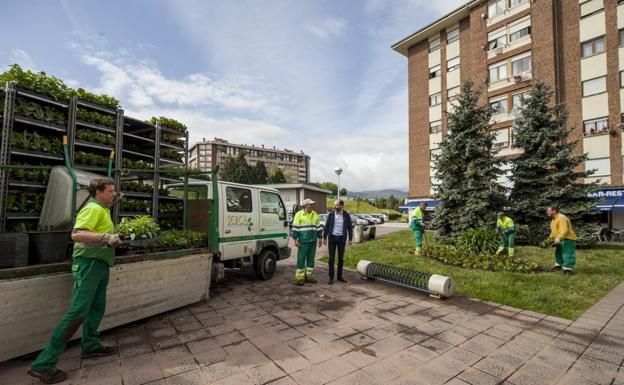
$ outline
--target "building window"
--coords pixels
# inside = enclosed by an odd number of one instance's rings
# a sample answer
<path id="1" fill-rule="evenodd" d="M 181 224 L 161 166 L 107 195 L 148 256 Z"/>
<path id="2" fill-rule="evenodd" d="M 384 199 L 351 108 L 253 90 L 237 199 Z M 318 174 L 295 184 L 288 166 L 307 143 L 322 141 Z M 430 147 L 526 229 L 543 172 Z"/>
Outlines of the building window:
<path id="1" fill-rule="evenodd" d="M 430 95 L 430 106 L 433 106 L 440 105 L 442 100 L 441 95 L 441 93 L 436 93 L 438 94 Z"/>
<path id="2" fill-rule="evenodd" d="M 447 44 L 449 44 L 458 40 L 459 40 L 460 30 L 459 31 L 459 26 L 456 26 L 455 28 L 448 30 L 447 31 Z"/>
<path id="3" fill-rule="evenodd" d="M 449 102 L 456 100 L 460 93 L 460 87 L 458 86 L 456 87 L 454 87 L 447 90 L 447 98 Z"/>
<path id="4" fill-rule="evenodd" d="M 506 80 L 507 78 L 507 63 L 502 63 L 504 64 L 497 64 L 489 68 L 489 77 L 488 79 L 490 83 L 494 83 L 502 80 Z"/>
<path id="5" fill-rule="evenodd" d="M 583 125 L 584 129 L 584 136 L 590 136 L 604 134 L 608 133 L 608 117 L 602 118 L 584 121 Z"/>
<path id="6" fill-rule="evenodd" d="M 528 1 L 529 0 L 509 0 L 509 7 L 512 8 L 522 4 Z"/>
<path id="7" fill-rule="evenodd" d="M 527 36 L 530 36 L 531 32 L 531 26 L 526 26 L 514 32 L 510 33 L 509 38 L 510 42 L 512 43 L 523 38 Z"/>
<path id="8" fill-rule="evenodd" d="M 582 83 L 583 89 L 583 96 L 585 97 L 594 95 L 606 92 L 606 76 L 601 77 L 585 81 Z"/>
<path id="9" fill-rule="evenodd" d="M 507 42 L 507 34 L 503 34 L 499 36 L 495 35 L 489 38 L 488 45 L 488 50 L 492 50 L 498 48 L 503 48 Z"/>
<path id="10" fill-rule="evenodd" d="M 584 18 L 595 14 L 603 10 L 604 6 L 603 0 L 589 0 L 591 1 L 586 1 L 580 5 L 580 18 Z"/>
<path id="11" fill-rule="evenodd" d="M 601 159 L 589 159 L 585 161 L 585 170 L 594 170 L 593 177 L 600 176 L 610 176 L 610 158 L 603 158 Z"/>
<path id="12" fill-rule="evenodd" d="M 499 114 L 508 112 L 507 111 L 507 97 L 503 97 L 505 98 L 494 99 L 490 99 L 490 107 L 494 110 L 494 114 Z"/>
<path id="13" fill-rule="evenodd" d="M 493 144 L 494 148 L 505 148 L 509 147 L 509 129 L 505 129 L 496 131 L 495 134 L 496 135 Z"/>
<path id="14" fill-rule="evenodd" d="M 440 38 L 438 37 L 435 38 L 429 41 L 429 51 L 430 53 L 436 51 L 440 49 Z"/>
<path id="15" fill-rule="evenodd" d="M 520 59 L 514 60 L 512 58 L 511 66 L 512 64 L 512 75 L 517 76 L 515 75 L 520 75 L 531 71 L 531 56 L 527 56 L 525 57 Z"/>
<path id="16" fill-rule="evenodd" d="M 515 116 L 519 116 L 517 115 L 521 114 L 524 103 L 524 99 L 527 94 L 527 92 L 523 92 L 525 93 L 521 93 L 513 95 L 512 96 L 512 114 Z"/>
<path id="17" fill-rule="evenodd" d="M 440 64 L 429 69 L 429 79 L 432 79 L 441 76 L 441 68 Z"/>
<path id="18" fill-rule="evenodd" d="M 442 131 L 442 126 L 441 121 L 435 121 L 430 123 L 430 134 L 434 134 L 439 133 Z"/>
<path id="19" fill-rule="evenodd" d="M 495 17 L 503 14 L 505 10 L 505 4 L 506 0 L 492 0 L 488 2 L 488 18 L 493 18 Z"/>
<path id="20" fill-rule="evenodd" d="M 620 71 L 620 87 L 623 88 L 624 88 L 624 71 Z"/>
<path id="21" fill-rule="evenodd" d="M 603 36 L 581 44 L 581 55 L 583 58 L 604 52 L 605 48 L 604 40 L 604 36 Z"/>
<path id="22" fill-rule="evenodd" d="M 619 32 L 618 37 L 619 35 L 619 45 L 622 46 L 624 45 L 624 29 L 620 29 Z"/>
<path id="23" fill-rule="evenodd" d="M 459 69 L 460 65 L 460 59 L 461 58 L 457 57 L 447 61 L 447 71 L 450 72 Z"/>

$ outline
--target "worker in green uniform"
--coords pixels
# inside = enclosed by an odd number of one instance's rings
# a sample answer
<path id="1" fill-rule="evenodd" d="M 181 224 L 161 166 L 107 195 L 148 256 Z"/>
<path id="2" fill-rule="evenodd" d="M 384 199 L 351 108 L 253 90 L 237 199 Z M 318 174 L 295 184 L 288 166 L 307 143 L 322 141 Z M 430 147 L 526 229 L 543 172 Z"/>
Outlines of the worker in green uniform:
<path id="1" fill-rule="evenodd" d="M 422 247 L 423 240 L 423 236 L 425 232 L 424 221 L 425 217 L 425 213 L 427 206 L 427 202 L 420 202 L 419 205 L 413 212 L 409 227 L 414 233 L 415 243 L 416 244 L 415 251 L 415 255 L 419 255 L 421 251 Z"/>
<path id="2" fill-rule="evenodd" d="M 508 248 L 508 254 L 511 258 L 514 256 L 515 238 L 515 233 L 516 233 L 513 220 L 507 216 L 504 212 L 499 212 L 497 215 L 496 229 L 496 233 L 500 235 L 499 247 L 495 254 L 498 255 Z"/>
<path id="3" fill-rule="evenodd" d="M 574 232 L 569 218 L 560 212 L 558 208 L 550 206 L 547 210 L 547 214 L 551 219 L 549 240 L 552 240 L 555 247 L 555 264 L 551 271 L 558 271 L 563 269 L 564 275 L 571 275 L 576 263 L 576 254 L 575 250 L 576 242 L 576 236 Z"/>
<path id="4" fill-rule="evenodd" d="M 107 179 L 94 179 L 90 182 L 89 191 L 91 198 L 77 216 L 72 235 L 74 242 L 73 263 L 71 269 L 74 281 L 70 308 L 53 331 L 51 339 L 32 364 L 28 373 L 32 376 L 38 378 L 45 384 L 52 384 L 64 381 L 67 377 L 66 373 L 55 367 L 68 342 L 82 324 L 82 358 L 100 357 L 116 354 L 117 350 L 112 347 L 103 346 L 97 330 L 104 314 L 106 305 L 106 292 L 109 276 L 109 268 L 114 265 L 115 252 L 114 248 L 122 243 L 118 234 L 113 234 L 114 229 L 109 209 L 113 204 L 116 196 L 113 183 Z"/>
<path id="5" fill-rule="evenodd" d="M 316 249 L 317 243 L 320 248 L 322 244 L 323 229 L 320 223 L 318 215 L 311 207 L 315 202 L 310 199 L 304 199 L 302 203 L 303 209 L 297 212 L 293 220 L 292 229 L 292 234 L 295 244 L 298 248 L 295 280 L 297 285 L 303 286 L 304 282 L 313 283 L 317 283 L 313 276 Z"/>

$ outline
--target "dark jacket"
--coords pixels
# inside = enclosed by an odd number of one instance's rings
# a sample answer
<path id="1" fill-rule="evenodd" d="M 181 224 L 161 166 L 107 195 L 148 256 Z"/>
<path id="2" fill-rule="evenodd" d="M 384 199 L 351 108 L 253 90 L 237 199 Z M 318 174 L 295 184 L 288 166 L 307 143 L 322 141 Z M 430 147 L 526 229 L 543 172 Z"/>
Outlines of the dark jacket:
<path id="1" fill-rule="evenodd" d="M 343 225 L 343 236 L 346 241 L 348 234 L 348 240 L 351 241 L 353 237 L 353 231 L 351 217 L 348 212 L 343 210 L 343 216 L 344 220 Z M 328 215 L 323 235 L 323 239 L 327 239 L 329 235 L 333 234 L 334 223 L 335 219 L 335 211 L 331 211 Z"/>

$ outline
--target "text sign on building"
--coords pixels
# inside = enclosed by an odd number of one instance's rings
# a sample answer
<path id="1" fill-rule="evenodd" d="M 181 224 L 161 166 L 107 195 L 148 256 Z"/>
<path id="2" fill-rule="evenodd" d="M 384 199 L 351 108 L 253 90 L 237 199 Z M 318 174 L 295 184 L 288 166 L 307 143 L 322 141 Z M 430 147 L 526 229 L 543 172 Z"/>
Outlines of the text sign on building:
<path id="1" fill-rule="evenodd" d="M 590 193 L 588 193 L 588 197 L 596 199 L 605 198 L 620 198 L 624 196 L 624 189 L 611 189 L 607 190 L 600 190 Z"/>

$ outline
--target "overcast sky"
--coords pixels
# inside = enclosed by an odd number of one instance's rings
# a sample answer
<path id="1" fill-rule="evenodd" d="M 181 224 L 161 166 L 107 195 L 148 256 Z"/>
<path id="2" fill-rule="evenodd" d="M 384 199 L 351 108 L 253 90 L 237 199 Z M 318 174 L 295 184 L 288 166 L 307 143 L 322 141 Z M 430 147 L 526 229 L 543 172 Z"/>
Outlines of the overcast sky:
<path id="1" fill-rule="evenodd" d="M 3 68 L 14 62 L 33 70 L 43 70 L 64 80 L 68 85 L 106 93 L 119 99 L 127 115 L 143 119 L 163 115 L 179 120 L 189 126 L 192 143 L 208 138 L 219 137 L 236 143 L 275 146 L 311 154 L 311 181 L 335 181 L 335 166 L 343 167 L 342 185 L 352 191 L 398 188 L 406 191 L 408 182 L 407 110 L 407 59 L 389 48 L 392 44 L 462 4 L 463 0 L 350 0 L 269 1 L 135 0 L 80 1 L 74 0 L 3 0 L 0 48 L 0 63 Z"/>

